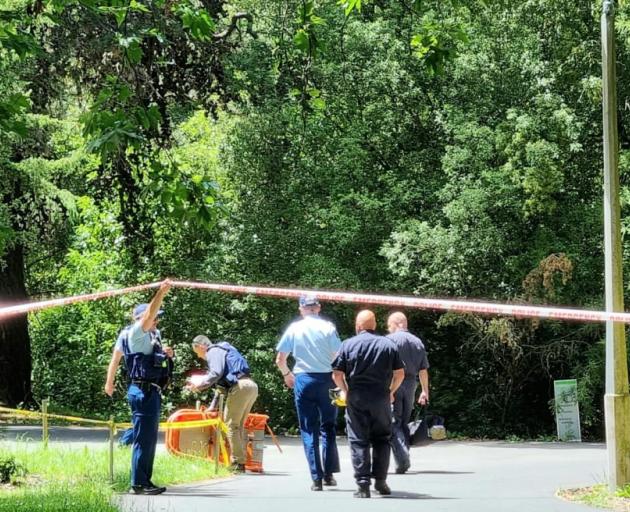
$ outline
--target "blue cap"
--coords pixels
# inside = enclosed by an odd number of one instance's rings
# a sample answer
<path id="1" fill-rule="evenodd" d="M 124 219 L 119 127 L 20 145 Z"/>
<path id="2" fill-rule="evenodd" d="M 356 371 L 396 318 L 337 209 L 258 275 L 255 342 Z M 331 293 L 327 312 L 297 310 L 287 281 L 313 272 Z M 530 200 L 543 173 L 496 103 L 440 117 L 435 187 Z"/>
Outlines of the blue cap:
<path id="1" fill-rule="evenodd" d="M 299 303 L 300 307 L 305 307 L 316 306 L 320 305 L 320 303 L 316 295 L 312 294 L 308 294 L 308 295 L 301 296 L 299 299 Z"/>
<path id="2" fill-rule="evenodd" d="M 132 317 L 136 320 L 140 319 L 148 308 L 150 304 L 146 303 L 141 303 L 143 304 L 138 304 L 133 310 Z M 157 318 L 163 316 L 164 312 L 164 311 L 160 309 L 157 314 Z"/>

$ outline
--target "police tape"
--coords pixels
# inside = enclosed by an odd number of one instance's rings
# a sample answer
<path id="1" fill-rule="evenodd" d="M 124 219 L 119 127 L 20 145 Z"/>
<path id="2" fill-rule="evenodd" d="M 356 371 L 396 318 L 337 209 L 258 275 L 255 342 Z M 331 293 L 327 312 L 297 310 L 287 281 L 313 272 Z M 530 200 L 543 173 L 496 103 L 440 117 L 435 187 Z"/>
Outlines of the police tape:
<path id="1" fill-rule="evenodd" d="M 57 419 L 74 423 L 83 423 L 107 426 L 113 426 L 117 428 L 130 428 L 134 425 L 130 423 L 113 423 L 109 421 L 47 413 L 2 407 L 0 407 L 0 412 L 21 416 L 41 419 L 45 417 L 51 419 Z M 218 426 L 224 433 L 228 433 L 228 426 L 219 418 L 208 418 L 210 419 L 200 420 L 177 422 L 161 422 L 158 428 L 170 430 L 174 429 L 178 430 L 182 429 L 201 428 L 211 426 Z"/>
<path id="2" fill-rule="evenodd" d="M 518 318 L 530 318 L 587 322 L 604 322 L 611 321 L 630 324 L 630 313 L 540 306 L 425 298 L 406 296 L 395 296 L 313 289 L 293 288 L 278 288 L 172 280 L 171 285 L 176 288 L 195 289 L 234 294 L 281 298 L 297 298 L 306 294 L 313 294 L 323 301 L 359 304 L 463 313 L 474 313 L 488 315 L 512 316 Z M 96 300 L 159 287 L 163 282 L 156 282 L 148 284 L 69 297 L 5 307 L 0 307 L 0 321 L 13 316 L 65 305 Z"/>
<path id="3" fill-rule="evenodd" d="M 281 298 L 296 298 L 308 294 L 314 294 L 320 300 L 326 301 L 418 309 L 464 313 L 474 313 L 496 315 L 513 316 L 519 318 L 531 318 L 578 321 L 585 322 L 601 322 L 612 321 L 626 323 L 630 323 L 630 313 L 537 306 L 439 299 L 433 299 L 405 296 L 394 296 L 312 289 L 277 288 L 249 286 L 174 280 L 170 283 L 175 287 L 205 290 L 235 294 L 263 296 Z"/>
<path id="4" fill-rule="evenodd" d="M 78 417 L 45 413 L 34 411 L 30 411 L 19 409 L 13 409 L 4 407 L 0 407 L 0 412 L 3 412 L 26 417 L 40 418 L 46 417 L 52 419 L 58 419 L 75 423 L 86 423 L 98 425 L 109 426 L 110 422 L 109 421 L 84 418 Z"/>
<path id="5" fill-rule="evenodd" d="M 72 304 L 97 300 L 130 293 L 143 291 L 148 289 L 157 288 L 163 283 L 161 281 L 147 284 L 86 294 L 35 302 L 27 303 L 0 308 L 0 320 L 6 317 L 35 312 L 41 310 Z"/>
<path id="6" fill-rule="evenodd" d="M 173 453 L 181 457 L 207 462 L 209 460 L 208 457 L 203 457 L 196 455 L 180 451 L 170 446 L 169 450 Z M 229 460 L 229 455 L 226 444 L 222 437 L 220 444 L 220 460 L 226 461 Z"/>

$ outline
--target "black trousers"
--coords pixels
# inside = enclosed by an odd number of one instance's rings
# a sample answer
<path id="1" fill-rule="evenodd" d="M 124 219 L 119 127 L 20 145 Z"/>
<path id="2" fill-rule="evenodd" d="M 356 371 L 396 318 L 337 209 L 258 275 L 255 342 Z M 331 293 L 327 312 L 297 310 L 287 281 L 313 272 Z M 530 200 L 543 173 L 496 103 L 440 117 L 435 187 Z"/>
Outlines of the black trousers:
<path id="1" fill-rule="evenodd" d="M 350 389 L 348 396 L 348 402 L 346 412 L 347 433 L 350 446 L 355 479 L 358 485 L 369 484 L 372 476 L 377 480 L 386 480 L 390 457 L 390 440 L 392 433 L 392 414 L 389 394 L 375 394 L 373 390 L 363 391 L 356 389 Z"/>
<path id="2" fill-rule="evenodd" d="M 415 378 L 406 378 L 396 392 L 393 407 L 393 430 L 391 440 L 392 453 L 397 467 L 402 469 L 410 467 L 409 440 L 410 436 L 408 424 L 413 411 L 417 386 Z"/>

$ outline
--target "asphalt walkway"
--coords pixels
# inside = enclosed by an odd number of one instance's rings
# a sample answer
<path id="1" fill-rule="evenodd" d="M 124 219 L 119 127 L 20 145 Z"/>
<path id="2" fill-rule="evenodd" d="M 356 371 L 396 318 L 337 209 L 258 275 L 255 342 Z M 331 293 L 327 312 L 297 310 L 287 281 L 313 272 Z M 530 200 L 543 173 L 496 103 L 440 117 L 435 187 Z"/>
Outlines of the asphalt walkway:
<path id="1" fill-rule="evenodd" d="M 555 497 L 556 489 L 586 486 L 606 481 L 606 454 L 604 444 L 469 442 L 444 441 L 412 449 L 412 468 L 406 475 L 391 474 L 387 479 L 394 494 L 388 497 L 380 497 L 374 493 L 372 499 L 356 499 L 351 496 L 355 488 L 352 473 L 349 449 L 345 440 L 340 440 L 341 473 L 336 476 L 339 486 L 319 492 L 310 492 L 310 479 L 300 441 L 295 438 L 281 438 L 283 455 L 268 441 L 264 457 L 265 474 L 249 474 L 218 481 L 170 487 L 166 494 L 154 497 L 126 495 L 117 497 L 123 512 L 207 512 L 211 510 L 261 512 L 321 512 L 333 509 L 348 512 L 368 512 L 373 510 L 469 512 L 559 512 L 597 510 L 566 502 Z"/>

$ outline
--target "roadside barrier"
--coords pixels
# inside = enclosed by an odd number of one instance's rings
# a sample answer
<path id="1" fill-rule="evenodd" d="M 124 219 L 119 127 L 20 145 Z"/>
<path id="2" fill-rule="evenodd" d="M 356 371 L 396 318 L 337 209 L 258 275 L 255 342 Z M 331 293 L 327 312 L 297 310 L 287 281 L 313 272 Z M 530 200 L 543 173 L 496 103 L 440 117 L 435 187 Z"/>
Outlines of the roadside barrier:
<path id="1" fill-rule="evenodd" d="M 29 411 L 4 407 L 0 407 L 0 413 L 42 420 L 42 442 L 47 448 L 49 435 L 48 428 L 48 420 L 53 419 L 61 420 L 73 423 L 79 423 L 103 426 L 108 428 L 109 432 L 109 477 L 111 482 L 113 482 L 113 477 L 114 439 L 117 429 L 122 428 L 128 428 L 132 427 L 132 423 L 115 423 L 112 416 L 109 421 L 65 415 L 47 413 L 48 400 L 42 400 L 42 412 L 36 411 Z M 219 443 L 224 460 L 228 460 L 226 456 L 227 452 L 224 444 L 220 440 L 226 438 L 228 431 L 228 427 L 220 417 L 214 417 L 201 420 L 174 422 L 161 422 L 158 428 L 168 431 L 172 430 L 195 429 L 207 427 L 212 427 L 218 434 Z M 189 456 L 193 458 L 202 459 L 201 457 L 195 457 L 188 454 L 178 453 L 178 455 L 182 455 Z M 215 464 L 215 473 L 218 472 L 218 464 Z"/>
<path id="2" fill-rule="evenodd" d="M 604 322 L 611 321 L 630 324 L 630 313 L 566 308 L 496 303 L 424 298 L 405 296 L 394 296 L 311 289 L 261 287 L 174 280 L 170 283 L 176 288 L 195 289 L 243 295 L 251 295 L 282 298 L 296 298 L 306 294 L 315 294 L 320 300 L 335 302 L 375 305 L 415 309 L 510 316 L 521 318 L 533 318 L 585 322 Z M 160 287 L 161 281 L 148 284 L 69 297 L 4 307 L 0 307 L 0 321 L 14 316 L 75 303 L 91 301 Z"/>

